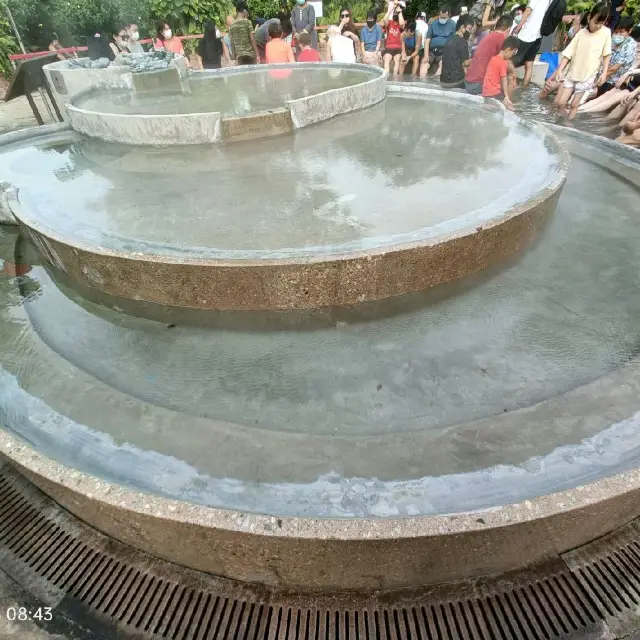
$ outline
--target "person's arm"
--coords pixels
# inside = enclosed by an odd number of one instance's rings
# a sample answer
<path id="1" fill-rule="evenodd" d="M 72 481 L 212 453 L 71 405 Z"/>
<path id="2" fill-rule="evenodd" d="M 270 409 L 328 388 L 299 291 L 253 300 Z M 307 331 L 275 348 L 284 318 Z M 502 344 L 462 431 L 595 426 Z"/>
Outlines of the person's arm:
<path id="1" fill-rule="evenodd" d="M 303 32 L 311 33 L 316 27 L 316 23 L 315 10 L 313 6 L 309 4 L 308 7 L 307 23 L 303 24 Z"/>
<path id="2" fill-rule="evenodd" d="M 430 42 L 433 36 L 433 31 L 432 26 L 430 23 L 429 25 L 425 42 L 425 47 L 424 45 L 425 53 L 425 57 L 428 59 L 429 52 Z"/>
<path id="3" fill-rule="evenodd" d="M 491 3 L 487 3 L 485 6 L 482 19 L 481 28 L 484 29 L 489 29 L 494 27 L 497 23 L 497 19 L 493 20 L 489 20 L 492 7 Z"/>
<path id="4" fill-rule="evenodd" d="M 638 96 L 640 95 L 640 86 L 633 91 L 628 93 L 622 100 L 621 104 L 624 105 L 628 104 Z"/>
<path id="5" fill-rule="evenodd" d="M 296 62 L 292 47 L 289 45 L 288 44 L 287 55 L 287 61 L 290 62 Z"/>
<path id="6" fill-rule="evenodd" d="M 330 62 L 332 61 L 331 44 L 330 40 L 328 40 L 326 46 L 325 52 L 326 58 L 326 62 Z"/>
<path id="7" fill-rule="evenodd" d="M 365 48 L 365 44 L 364 41 L 361 40 L 361 51 L 363 58 L 366 52 Z"/>
<path id="8" fill-rule="evenodd" d="M 256 64 L 260 62 L 260 58 L 256 40 L 254 32 L 248 27 L 249 34 L 251 43 L 253 48 L 254 54 L 256 60 Z"/>
<path id="9" fill-rule="evenodd" d="M 404 63 L 405 62 L 407 61 L 406 48 L 405 38 L 403 36 L 401 39 L 401 59 Z"/>
<path id="10" fill-rule="evenodd" d="M 402 11 L 402 9 L 398 15 L 399 17 L 399 24 L 402 29 L 404 29 L 406 22 Z"/>
<path id="11" fill-rule="evenodd" d="M 533 2 L 524 10 L 520 23 L 515 27 L 514 32 L 513 30 L 514 35 L 518 35 L 524 26 L 531 15 L 534 2 Z"/>
<path id="12" fill-rule="evenodd" d="M 410 59 L 414 59 L 414 58 L 418 57 L 421 50 L 422 44 L 422 36 L 420 32 L 416 30 L 415 37 L 415 46 L 414 51 L 410 57 Z"/>
<path id="13" fill-rule="evenodd" d="M 119 53 L 119 51 L 117 47 L 116 47 L 114 43 L 110 42 L 109 45 L 109 46 L 116 57 Z"/>
<path id="14" fill-rule="evenodd" d="M 602 72 L 598 78 L 596 84 L 599 87 L 603 85 L 606 81 L 608 76 L 608 72 L 611 56 L 610 54 L 603 57 L 602 66 L 603 64 Z"/>
<path id="15" fill-rule="evenodd" d="M 197 52 L 196 57 L 198 61 L 198 65 L 200 69 L 204 69 L 203 60 L 203 59 L 199 53 L 198 54 Z"/>
<path id="16" fill-rule="evenodd" d="M 350 31 L 344 31 L 342 35 L 351 39 L 356 45 L 357 46 L 360 41 L 359 37 L 357 35 Z"/>
<path id="17" fill-rule="evenodd" d="M 230 54 L 229 50 L 224 39 L 225 38 L 220 38 L 220 40 L 222 44 L 223 55 L 223 59 L 228 63 L 229 62 L 231 57 Z"/>
<path id="18" fill-rule="evenodd" d="M 504 96 L 503 103 L 506 108 L 510 110 L 513 110 L 513 105 L 510 99 L 509 94 L 509 89 L 508 85 L 507 74 L 506 73 L 500 78 L 501 89 Z"/>

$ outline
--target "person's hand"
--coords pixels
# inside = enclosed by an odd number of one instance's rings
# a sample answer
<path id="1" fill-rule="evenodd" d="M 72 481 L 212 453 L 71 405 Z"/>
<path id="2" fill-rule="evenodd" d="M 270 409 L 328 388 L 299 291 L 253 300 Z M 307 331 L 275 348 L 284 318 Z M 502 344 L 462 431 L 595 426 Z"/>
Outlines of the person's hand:
<path id="1" fill-rule="evenodd" d="M 513 31 L 513 35 L 518 35 L 522 27 L 522 26 L 521 22 L 520 24 L 516 25 L 515 29 Z"/>
<path id="2" fill-rule="evenodd" d="M 505 97 L 503 100 L 503 104 L 508 110 L 513 111 L 514 109 L 513 103 L 511 101 L 508 97 Z"/>
<path id="3" fill-rule="evenodd" d="M 620 103 L 624 106 L 625 106 L 631 102 L 632 98 L 632 92 L 629 91 L 623 98 Z"/>
<path id="4" fill-rule="evenodd" d="M 341 29 L 348 24 L 349 20 L 349 18 L 342 18 L 339 26 L 340 26 Z"/>
<path id="5" fill-rule="evenodd" d="M 601 74 L 597 79 L 596 83 L 596 87 L 600 87 L 606 82 L 606 78 L 607 79 L 605 74 Z"/>
<path id="6" fill-rule="evenodd" d="M 624 84 L 626 84 L 628 78 L 626 73 L 621 78 L 616 81 L 615 86 L 616 88 L 620 89 L 622 88 Z"/>

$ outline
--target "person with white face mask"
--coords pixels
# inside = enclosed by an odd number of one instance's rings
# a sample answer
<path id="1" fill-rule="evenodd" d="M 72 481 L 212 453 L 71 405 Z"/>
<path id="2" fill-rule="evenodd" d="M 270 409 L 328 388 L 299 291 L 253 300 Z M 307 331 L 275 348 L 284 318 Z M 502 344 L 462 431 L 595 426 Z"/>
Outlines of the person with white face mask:
<path id="1" fill-rule="evenodd" d="M 140 53 L 144 51 L 143 47 L 139 42 L 140 37 L 139 33 L 138 24 L 132 23 L 128 25 L 127 30 L 129 37 L 127 44 L 128 49 L 132 53 Z"/>
<path id="2" fill-rule="evenodd" d="M 291 20 L 293 39 L 297 41 L 297 35 L 304 33 L 308 33 L 311 40 L 311 48 L 318 50 L 318 38 L 316 28 L 316 19 L 314 7 L 305 0 L 296 0 L 294 7 L 291 12 Z"/>
<path id="3" fill-rule="evenodd" d="M 165 21 L 161 20 L 156 23 L 157 31 L 157 37 L 154 43 L 154 48 L 159 49 L 164 49 L 172 52 L 176 54 L 184 55 L 184 50 L 181 40 L 173 34 L 171 27 Z"/>

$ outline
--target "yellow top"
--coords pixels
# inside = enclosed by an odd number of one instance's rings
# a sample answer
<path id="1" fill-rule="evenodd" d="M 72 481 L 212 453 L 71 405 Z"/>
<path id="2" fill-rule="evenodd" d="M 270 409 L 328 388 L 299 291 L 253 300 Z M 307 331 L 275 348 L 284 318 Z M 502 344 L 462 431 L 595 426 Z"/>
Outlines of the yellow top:
<path id="1" fill-rule="evenodd" d="M 594 33 L 587 28 L 581 29 L 571 41 L 561 55 L 571 60 L 566 78 L 575 82 L 584 82 L 598 74 L 603 57 L 611 55 L 611 30 L 604 26 Z"/>

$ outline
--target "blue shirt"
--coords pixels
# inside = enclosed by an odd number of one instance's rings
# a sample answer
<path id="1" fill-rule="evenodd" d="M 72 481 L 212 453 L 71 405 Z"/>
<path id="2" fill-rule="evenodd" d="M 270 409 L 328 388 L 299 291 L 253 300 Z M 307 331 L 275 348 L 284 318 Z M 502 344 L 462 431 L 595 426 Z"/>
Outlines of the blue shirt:
<path id="1" fill-rule="evenodd" d="M 446 43 L 455 33 L 457 28 L 456 24 L 453 20 L 449 19 L 445 24 L 441 24 L 438 19 L 437 19 L 430 23 L 426 38 L 431 40 L 430 44 L 430 48 L 443 48 Z"/>
<path id="2" fill-rule="evenodd" d="M 364 43 L 366 52 L 375 52 L 377 43 L 382 40 L 383 32 L 379 24 L 375 24 L 371 30 L 367 25 L 363 27 L 360 32 L 360 40 Z"/>

